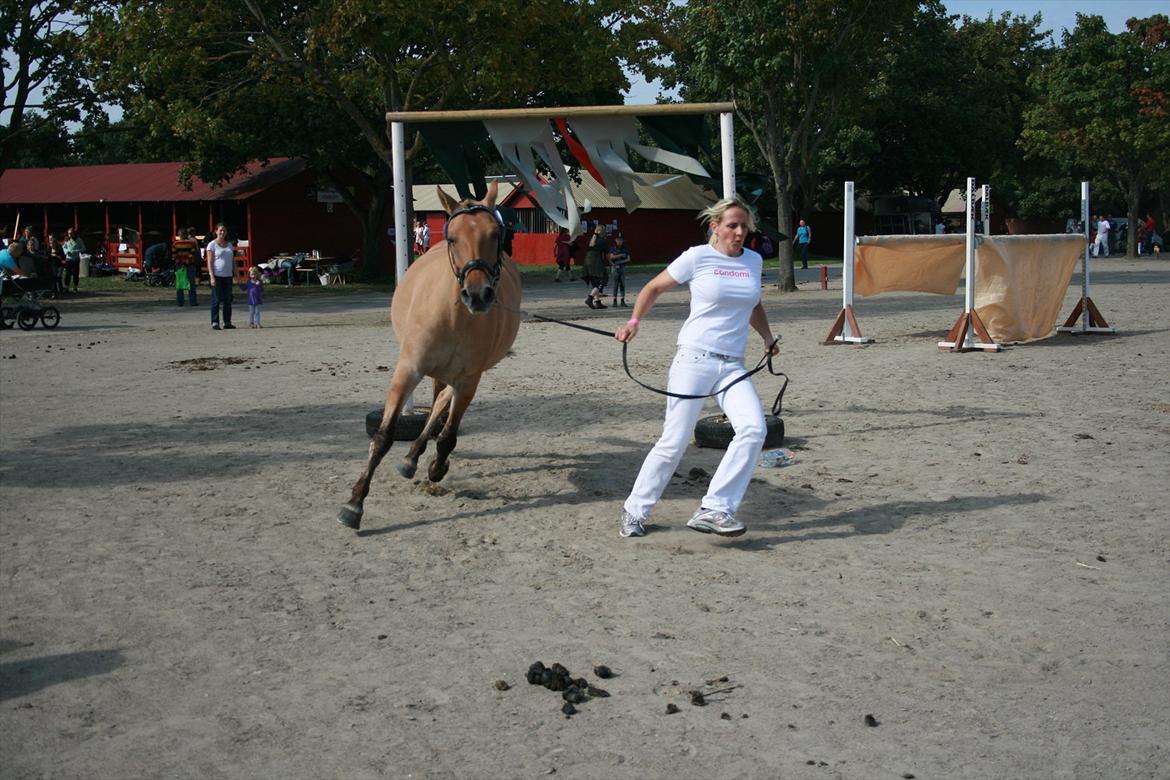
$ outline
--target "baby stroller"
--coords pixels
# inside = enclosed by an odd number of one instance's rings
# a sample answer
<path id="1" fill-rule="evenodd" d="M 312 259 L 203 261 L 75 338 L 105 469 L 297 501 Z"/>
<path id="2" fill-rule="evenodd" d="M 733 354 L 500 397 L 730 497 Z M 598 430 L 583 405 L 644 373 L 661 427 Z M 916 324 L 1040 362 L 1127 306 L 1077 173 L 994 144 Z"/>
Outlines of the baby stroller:
<path id="1" fill-rule="evenodd" d="M 54 288 L 53 278 L 46 276 L 13 278 L 0 276 L 0 329 L 11 329 L 14 325 L 23 330 L 32 330 L 39 321 L 46 330 L 56 328 L 60 321 L 60 312 L 55 306 L 41 304 L 40 297 L 44 295 L 52 295 Z M 11 298 L 12 302 L 8 304 L 3 303 L 5 297 Z"/>

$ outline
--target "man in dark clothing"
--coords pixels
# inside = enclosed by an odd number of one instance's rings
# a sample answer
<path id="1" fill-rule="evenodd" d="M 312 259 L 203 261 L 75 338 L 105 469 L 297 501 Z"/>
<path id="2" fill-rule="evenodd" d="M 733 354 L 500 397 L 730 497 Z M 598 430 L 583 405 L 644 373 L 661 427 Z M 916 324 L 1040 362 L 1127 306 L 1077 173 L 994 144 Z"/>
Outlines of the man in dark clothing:
<path id="1" fill-rule="evenodd" d="M 164 242 L 159 242 L 147 248 L 144 254 L 144 272 L 151 272 L 161 270 L 168 261 L 169 248 L 168 244 Z"/>

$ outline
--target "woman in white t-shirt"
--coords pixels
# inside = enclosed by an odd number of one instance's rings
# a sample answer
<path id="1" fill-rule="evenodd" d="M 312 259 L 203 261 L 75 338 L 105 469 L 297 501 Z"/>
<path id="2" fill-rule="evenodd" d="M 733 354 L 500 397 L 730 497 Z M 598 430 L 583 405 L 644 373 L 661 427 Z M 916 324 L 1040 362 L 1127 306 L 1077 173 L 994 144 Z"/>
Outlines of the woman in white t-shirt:
<path id="1" fill-rule="evenodd" d="M 231 322 L 232 312 L 233 283 L 235 270 L 234 245 L 227 240 L 227 228 L 222 222 L 215 226 L 215 238 L 206 245 L 205 256 L 209 279 L 212 285 L 211 296 L 211 313 L 212 329 L 220 330 L 220 310 L 222 306 L 223 314 L 223 329 L 235 329 Z"/>
<path id="2" fill-rule="evenodd" d="M 746 371 L 744 362 L 749 326 L 760 335 L 771 354 L 779 352 L 760 299 L 762 257 L 743 243 L 755 226 L 749 209 L 741 200 L 730 198 L 719 201 L 699 215 L 711 232 L 709 244 L 689 248 L 639 292 L 630 320 L 615 332 L 615 339 L 627 343 L 635 337 L 640 323 L 662 293 L 680 284 L 690 284 L 690 312 L 677 337 L 678 352 L 670 369 L 668 391 L 691 396 L 711 393 Z M 734 516 L 745 493 L 767 431 L 759 396 L 750 380 L 738 382 L 715 398 L 736 431 L 699 507 L 686 525 L 696 531 L 736 537 L 746 529 Z M 662 435 L 647 456 L 622 510 L 621 537 L 644 536 L 646 519 L 672 477 L 703 408 L 704 400 L 669 398 Z"/>

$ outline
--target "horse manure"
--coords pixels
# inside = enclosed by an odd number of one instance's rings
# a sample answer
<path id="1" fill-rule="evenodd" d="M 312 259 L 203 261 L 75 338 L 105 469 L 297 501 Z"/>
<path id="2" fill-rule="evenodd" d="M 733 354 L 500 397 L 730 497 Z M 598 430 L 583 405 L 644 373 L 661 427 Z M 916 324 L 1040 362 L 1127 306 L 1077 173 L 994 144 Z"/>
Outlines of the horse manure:
<path id="1" fill-rule="evenodd" d="M 871 714 L 866 714 L 864 720 L 865 724 L 870 727 L 876 727 L 880 725 L 876 718 Z"/>
<path id="2" fill-rule="evenodd" d="M 610 696 L 610 692 L 592 685 L 588 685 L 586 689 L 587 694 L 591 697 L 600 698 L 605 698 Z"/>
<path id="3" fill-rule="evenodd" d="M 572 684 L 579 689 L 584 690 L 588 687 L 588 681 L 584 677 L 580 677 L 572 680 Z"/>
<path id="4" fill-rule="evenodd" d="M 688 478 L 694 480 L 704 478 L 709 476 L 708 472 L 704 469 L 700 467 L 692 467 L 688 473 Z"/>
<path id="5" fill-rule="evenodd" d="M 679 712 L 681 710 L 673 703 L 668 703 L 666 706 L 666 714 L 674 714 Z"/>
<path id="6" fill-rule="evenodd" d="M 729 681 L 729 677 L 725 675 L 720 677 L 706 680 L 706 685 L 713 685 L 717 683 L 725 683 Z"/>
<path id="7" fill-rule="evenodd" d="M 593 672 L 599 679 L 611 679 L 614 675 L 612 671 L 608 666 L 602 665 L 593 666 Z"/>
<path id="8" fill-rule="evenodd" d="M 541 684 L 545 687 L 551 690 L 553 681 L 555 677 L 551 669 L 544 669 L 541 673 Z"/>
<path id="9" fill-rule="evenodd" d="M 509 690 L 511 686 L 506 681 L 502 680 L 497 680 L 494 684 L 495 689 L 501 691 L 505 691 Z"/>
<path id="10" fill-rule="evenodd" d="M 723 720 L 731 720 L 731 717 L 729 713 L 724 712 L 719 716 Z"/>
<path id="11" fill-rule="evenodd" d="M 525 677 L 530 684 L 537 685 L 543 684 L 543 675 L 545 668 L 542 662 L 538 661 L 530 666 Z"/>
<path id="12" fill-rule="evenodd" d="M 700 691 L 694 690 L 690 692 L 690 700 L 692 705 L 697 706 L 705 706 L 707 703 L 703 694 Z"/>
<path id="13" fill-rule="evenodd" d="M 578 711 L 571 702 L 565 702 L 561 709 L 561 710 L 565 715 L 567 719 L 578 712 Z"/>
<path id="14" fill-rule="evenodd" d="M 575 704 L 577 703 L 581 703 L 587 700 L 587 696 L 580 689 L 575 686 L 571 686 L 562 693 L 562 698 L 567 702 Z"/>

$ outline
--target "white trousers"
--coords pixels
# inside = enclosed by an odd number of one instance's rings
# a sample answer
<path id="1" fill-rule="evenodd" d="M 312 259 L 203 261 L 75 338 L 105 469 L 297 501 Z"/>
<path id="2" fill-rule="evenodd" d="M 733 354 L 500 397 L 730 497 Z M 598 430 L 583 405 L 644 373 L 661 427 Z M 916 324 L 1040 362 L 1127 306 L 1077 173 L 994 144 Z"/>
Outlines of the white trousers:
<path id="1" fill-rule="evenodd" d="M 1101 249 L 1106 256 L 1109 256 L 1108 233 L 1101 233 L 1099 232 L 1096 237 L 1092 249 L 1092 256 L 1098 256 L 1098 249 Z"/>
<path id="2" fill-rule="evenodd" d="M 701 507 L 735 514 L 744 496 L 766 436 L 766 425 L 760 401 L 751 379 L 737 383 L 715 398 L 734 429 L 735 434 L 711 481 Z M 704 400 L 668 398 L 663 433 L 644 461 L 624 508 L 633 516 L 645 519 L 661 496 L 678 466 L 704 405 Z M 675 393 L 695 395 L 710 393 L 746 371 L 741 358 L 722 356 L 680 345 L 669 373 L 668 390 Z"/>

